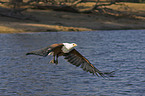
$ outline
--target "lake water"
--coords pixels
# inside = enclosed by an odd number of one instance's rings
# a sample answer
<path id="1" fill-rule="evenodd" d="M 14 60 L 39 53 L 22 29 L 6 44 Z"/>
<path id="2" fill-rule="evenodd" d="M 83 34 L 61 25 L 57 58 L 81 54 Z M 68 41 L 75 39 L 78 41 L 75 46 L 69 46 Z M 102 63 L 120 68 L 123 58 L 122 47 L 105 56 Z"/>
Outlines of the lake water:
<path id="1" fill-rule="evenodd" d="M 51 32 L 33 33 L 11 34 L 0 34 L 0 96 L 145 96 L 145 30 L 116 30 L 112 31 L 105 31 L 83 32 Z M 26 56 L 25 53 L 37 49 L 42 48 L 54 43 L 61 43 L 63 42 L 74 42 L 78 44 L 76 48 L 82 55 L 89 59 L 91 63 L 101 71 L 106 72 L 116 70 L 113 77 L 104 78 L 93 75 L 84 71 L 80 68 L 70 64 L 63 59 L 63 57 L 59 57 L 59 64 L 57 65 L 47 63 L 53 58 L 50 56 L 46 57 L 36 56 Z"/>

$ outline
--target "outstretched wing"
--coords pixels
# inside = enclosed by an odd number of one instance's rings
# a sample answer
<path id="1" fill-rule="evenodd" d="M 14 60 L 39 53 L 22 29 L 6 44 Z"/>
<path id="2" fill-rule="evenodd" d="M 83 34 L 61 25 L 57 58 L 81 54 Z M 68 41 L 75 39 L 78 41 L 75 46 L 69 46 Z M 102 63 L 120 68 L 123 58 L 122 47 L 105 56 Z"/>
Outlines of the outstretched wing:
<path id="1" fill-rule="evenodd" d="M 46 57 L 51 51 L 52 51 L 50 47 L 51 46 L 40 49 L 36 50 L 26 53 L 26 55 L 37 55 Z"/>
<path id="2" fill-rule="evenodd" d="M 81 68 L 85 71 L 92 73 L 94 74 L 92 75 L 97 74 L 95 75 L 104 77 L 104 74 L 92 65 L 85 57 L 80 54 L 77 50 L 74 49 L 68 53 L 64 54 L 65 58 L 66 60 L 67 58 L 67 61 L 74 65 L 78 67 L 81 65 Z"/>
<path id="3" fill-rule="evenodd" d="M 46 57 L 49 53 L 54 51 L 54 50 L 62 47 L 64 45 L 61 43 L 59 44 L 54 44 L 44 48 L 36 50 L 26 53 L 26 55 L 37 55 Z"/>

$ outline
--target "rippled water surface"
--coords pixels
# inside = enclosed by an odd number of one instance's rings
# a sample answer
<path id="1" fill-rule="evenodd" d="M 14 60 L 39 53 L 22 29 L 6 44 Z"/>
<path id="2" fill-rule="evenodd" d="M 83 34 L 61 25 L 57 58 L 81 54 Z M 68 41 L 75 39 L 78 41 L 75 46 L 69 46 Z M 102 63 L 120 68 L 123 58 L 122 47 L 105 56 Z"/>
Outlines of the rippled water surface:
<path id="1" fill-rule="evenodd" d="M 37 33 L 10 34 L 0 34 L 0 96 L 145 96 L 145 30 L 120 30 L 122 31 L 116 30 L 118 31 L 107 31 L 85 32 L 59 32 Z M 25 53 L 37 49 L 42 48 L 54 43 L 61 43 L 64 42 L 74 42 L 78 44 L 76 48 L 80 53 L 90 60 L 91 63 L 100 70 L 106 72 L 116 70 L 113 77 L 105 78 L 95 76 L 89 73 L 85 72 L 80 68 L 74 66 L 65 61 L 62 56 L 59 59 L 59 64 L 57 65 L 47 63 L 53 58 L 50 56 L 46 57 L 36 56 L 25 56 Z"/>

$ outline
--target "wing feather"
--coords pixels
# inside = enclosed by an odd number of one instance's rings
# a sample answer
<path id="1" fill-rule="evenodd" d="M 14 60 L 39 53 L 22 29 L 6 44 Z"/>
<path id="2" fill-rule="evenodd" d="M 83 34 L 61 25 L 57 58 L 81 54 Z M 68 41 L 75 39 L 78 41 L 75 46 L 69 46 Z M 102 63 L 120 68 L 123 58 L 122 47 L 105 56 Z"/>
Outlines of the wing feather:
<path id="1" fill-rule="evenodd" d="M 80 67 L 81 62 L 80 64 L 80 59 L 78 59 L 72 63 L 74 65 L 78 67 L 79 65 Z"/>
<path id="2" fill-rule="evenodd" d="M 54 51 L 55 49 L 60 48 L 64 45 L 61 43 L 59 44 L 53 44 L 47 47 L 40 49 L 36 50 L 26 53 L 26 55 L 37 55 L 46 57 L 49 53 Z"/>
<path id="3" fill-rule="evenodd" d="M 36 50 L 26 53 L 26 55 L 37 55 L 45 57 L 51 52 L 52 52 L 52 50 L 50 46 L 40 49 Z"/>
<path id="4" fill-rule="evenodd" d="M 101 76 L 104 77 L 104 74 L 92 65 L 85 57 L 80 54 L 77 50 L 74 49 L 68 53 L 64 54 L 65 58 L 63 59 L 65 59 L 72 64 L 78 67 L 80 66 L 83 70 L 91 73 L 94 75 L 95 73 L 97 76 Z"/>
<path id="5" fill-rule="evenodd" d="M 70 60 L 68 61 L 72 63 L 73 63 L 78 59 L 74 58 Z"/>

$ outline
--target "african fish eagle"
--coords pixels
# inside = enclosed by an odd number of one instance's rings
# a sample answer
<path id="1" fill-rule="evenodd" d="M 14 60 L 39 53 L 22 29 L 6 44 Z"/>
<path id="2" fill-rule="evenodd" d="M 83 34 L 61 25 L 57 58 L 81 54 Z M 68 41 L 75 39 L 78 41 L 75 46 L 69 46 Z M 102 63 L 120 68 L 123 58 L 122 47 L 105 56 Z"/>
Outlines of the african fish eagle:
<path id="1" fill-rule="evenodd" d="M 48 55 L 53 55 L 53 59 L 49 62 L 52 63 L 58 64 L 58 57 L 60 56 L 64 56 L 65 58 L 63 59 L 65 59 L 72 64 L 78 67 L 81 65 L 81 68 L 85 71 L 95 74 L 98 76 L 100 76 L 104 77 L 104 73 L 100 71 L 96 68 L 83 56 L 75 49 L 73 48 L 77 46 L 77 44 L 73 43 L 60 43 L 58 44 L 53 44 L 47 47 L 37 50 L 27 53 L 25 54 L 28 55 L 38 55 L 46 57 Z"/>

